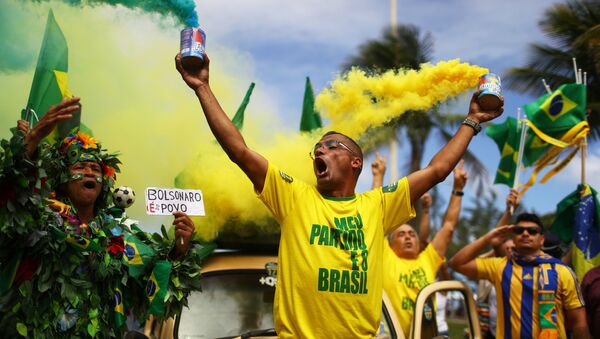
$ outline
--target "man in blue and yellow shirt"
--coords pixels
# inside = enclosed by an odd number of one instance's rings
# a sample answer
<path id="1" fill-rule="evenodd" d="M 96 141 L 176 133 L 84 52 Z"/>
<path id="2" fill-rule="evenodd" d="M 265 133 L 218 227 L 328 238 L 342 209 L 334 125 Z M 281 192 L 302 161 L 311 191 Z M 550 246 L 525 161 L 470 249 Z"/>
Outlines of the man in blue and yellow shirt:
<path id="1" fill-rule="evenodd" d="M 196 93 L 211 130 L 229 158 L 241 168 L 251 181 L 260 198 L 275 216 L 281 226 L 278 278 L 274 306 L 275 327 L 279 338 L 371 338 L 375 336 L 380 324 L 383 284 L 383 263 L 384 235 L 414 216 L 413 202 L 450 173 L 464 153 L 471 139 L 480 129 L 479 124 L 497 117 L 503 110 L 503 106 L 493 111 L 482 111 L 474 95 L 467 118 L 455 135 L 433 159 L 428 166 L 388 186 L 360 194 L 354 192 L 363 164 L 363 155 L 359 146 L 350 138 L 338 132 L 326 133 L 312 149 L 313 168 L 317 183 L 316 187 L 302 182 L 279 170 L 275 165 L 247 146 L 241 134 L 221 108 L 209 85 L 209 57 L 199 68 L 187 69 L 181 65 L 181 58 L 178 54 L 175 59 L 176 67 L 186 84 Z"/>
<path id="2" fill-rule="evenodd" d="M 496 228 L 459 251 L 450 261 L 450 267 L 472 279 L 487 279 L 493 283 L 497 292 L 497 313 L 496 338 L 567 338 L 565 328 L 565 317 L 572 325 L 573 338 L 583 339 L 590 338 L 587 325 L 583 301 L 577 280 L 570 268 L 560 261 L 541 251 L 544 239 L 542 222 L 535 214 L 523 213 L 517 217 L 516 225 L 502 226 Z M 475 258 L 487 245 L 500 243 L 511 232 L 515 246 L 512 257 L 492 258 Z"/>

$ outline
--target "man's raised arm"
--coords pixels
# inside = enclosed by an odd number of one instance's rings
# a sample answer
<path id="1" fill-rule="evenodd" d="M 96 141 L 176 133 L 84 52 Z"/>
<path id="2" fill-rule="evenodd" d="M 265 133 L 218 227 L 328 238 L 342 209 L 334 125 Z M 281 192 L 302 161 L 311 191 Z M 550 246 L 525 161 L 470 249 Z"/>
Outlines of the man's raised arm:
<path id="1" fill-rule="evenodd" d="M 472 279 L 478 279 L 477 265 L 475 259 L 486 246 L 504 242 L 507 237 L 509 232 L 515 227 L 507 225 L 490 230 L 487 234 L 462 248 L 450 259 L 449 264 L 452 269 Z"/>
<path id="2" fill-rule="evenodd" d="M 454 179 L 453 188 L 447 210 L 441 227 L 432 240 L 432 245 L 441 257 L 445 257 L 449 242 L 450 242 L 459 219 L 460 212 L 463 193 L 464 188 L 468 179 L 468 173 L 463 168 L 464 164 L 464 160 L 461 160 L 460 164 L 454 170 Z"/>
<path id="3" fill-rule="evenodd" d="M 241 134 L 225 113 L 211 90 L 209 84 L 209 58 L 205 54 L 205 60 L 201 67 L 196 69 L 187 69 L 182 66 L 180 53 L 175 56 L 175 64 L 177 69 L 185 82 L 197 95 L 210 128 L 216 139 L 232 161 L 240 167 L 252 182 L 256 191 L 261 192 L 263 188 L 267 170 L 268 164 L 267 160 L 259 154 L 248 148 Z"/>
<path id="4" fill-rule="evenodd" d="M 411 202 L 414 204 L 418 198 L 432 187 L 446 178 L 455 167 L 464 154 L 472 138 L 475 134 L 475 128 L 463 124 L 452 138 L 432 159 L 428 166 L 418 171 L 414 172 L 408 176 L 408 181 L 410 189 Z M 471 124 L 480 124 L 493 119 L 500 115 L 504 109 L 504 98 L 501 99 L 501 104 L 496 111 L 483 111 L 477 100 L 477 92 L 471 98 L 469 109 L 466 121 Z"/>

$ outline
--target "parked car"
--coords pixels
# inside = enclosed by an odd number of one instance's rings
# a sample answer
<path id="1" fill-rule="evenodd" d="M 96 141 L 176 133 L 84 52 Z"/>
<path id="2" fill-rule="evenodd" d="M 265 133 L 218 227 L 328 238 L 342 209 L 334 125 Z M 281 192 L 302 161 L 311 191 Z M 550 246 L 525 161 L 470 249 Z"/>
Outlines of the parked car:
<path id="1" fill-rule="evenodd" d="M 261 338 L 276 337 L 273 319 L 273 304 L 277 272 L 277 256 L 272 253 L 260 253 L 245 251 L 217 251 L 206 259 L 201 270 L 202 292 L 194 292 L 188 299 L 189 309 L 184 309 L 180 315 L 161 324 L 148 323 L 146 327 L 146 335 L 152 338 L 196 339 L 203 338 Z M 449 338 L 445 336 L 439 336 L 435 319 L 435 309 L 431 306 L 436 292 L 450 291 L 463 296 L 465 318 L 457 325 L 461 338 L 481 338 L 473 294 L 467 285 L 458 281 L 444 281 L 427 285 L 419 294 L 416 301 L 413 322 L 409 338 Z M 388 296 L 384 292 L 381 322 L 377 337 L 381 339 L 405 339 Z"/>

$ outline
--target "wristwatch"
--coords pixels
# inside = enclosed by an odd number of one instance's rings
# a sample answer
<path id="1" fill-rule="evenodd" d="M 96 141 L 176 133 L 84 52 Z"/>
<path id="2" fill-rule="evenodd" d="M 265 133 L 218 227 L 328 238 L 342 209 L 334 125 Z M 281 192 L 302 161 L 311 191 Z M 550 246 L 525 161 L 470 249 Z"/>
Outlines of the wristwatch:
<path id="1" fill-rule="evenodd" d="M 476 135 L 480 132 L 482 128 L 479 123 L 472 119 L 467 117 L 461 124 L 469 126 L 474 129 Z"/>
<path id="2" fill-rule="evenodd" d="M 464 194 L 464 192 L 462 191 L 454 190 L 453 189 L 452 194 L 458 196 L 463 196 Z"/>

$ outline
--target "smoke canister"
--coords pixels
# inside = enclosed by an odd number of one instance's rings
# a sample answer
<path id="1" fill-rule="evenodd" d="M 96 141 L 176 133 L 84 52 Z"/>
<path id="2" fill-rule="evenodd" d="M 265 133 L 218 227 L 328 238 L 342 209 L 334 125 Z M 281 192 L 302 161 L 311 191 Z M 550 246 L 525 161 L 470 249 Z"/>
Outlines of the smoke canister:
<path id="1" fill-rule="evenodd" d="M 478 99 L 479 104 L 483 110 L 488 110 L 492 111 L 497 109 L 500 105 L 501 89 L 501 81 L 499 76 L 492 73 L 482 75 L 479 79 L 478 92 L 479 92 Z"/>
<path id="2" fill-rule="evenodd" d="M 180 51 L 182 64 L 184 68 L 199 68 L 204 61 L 206 34 L 199 28 L 184 28 L 180 34 Z"/>

